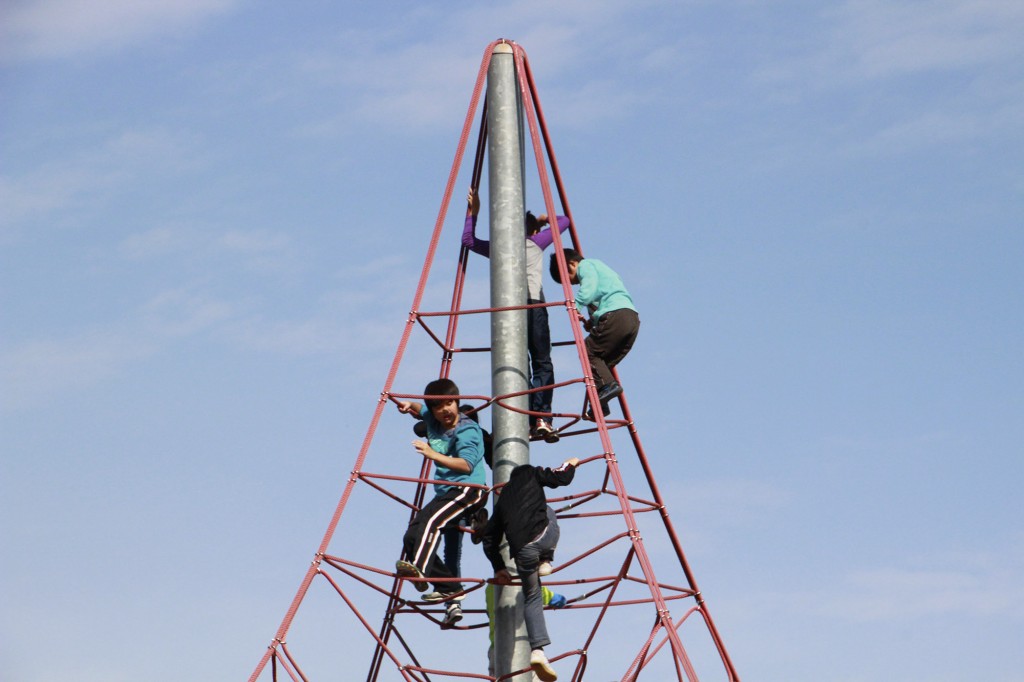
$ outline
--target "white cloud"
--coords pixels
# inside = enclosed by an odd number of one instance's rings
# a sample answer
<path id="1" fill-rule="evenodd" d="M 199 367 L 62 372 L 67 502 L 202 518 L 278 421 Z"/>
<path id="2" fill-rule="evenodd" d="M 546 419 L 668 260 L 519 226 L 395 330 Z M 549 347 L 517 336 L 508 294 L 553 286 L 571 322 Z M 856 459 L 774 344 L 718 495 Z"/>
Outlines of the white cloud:
<path id="1" fill-rule="evenodd" d="M 1015 100 L 999 104 L 989 105 L 987 98 L 980 96 L 965 97 L 960 107 L 923 111 L 912 117 L 897 121 L 873 134 L 871 138 L 850 146 L 846 151 L 854 156 L 869 154 L 896 154 L 943 144 L 955 144 L 976 139 L 990 138 L 998 136 L 1010 139 L 1019 135 L 1020 122 L 1024 117 L 1024 97 L 1017 95 Z M 1015 95 L 1007 90 L 1000 94 L 1012 99 Z"/>
<path id="2" fill-rule="evenodd" d="M 161 129 L 133 129 L 111 135 L 87 150 L 70 152 L 62 158 L 39 163 L 16 174 L 0 175 L 0 203 L 6 208 L 0 215 L 0 232 L 9 238 L 32 221 L 45 221 L 47 226 L 60 225 L 66 220 L 75 221 L 75 213 L 104 202 L 111 194 L 144 178 L 150 182 L 164 173 L 179 173 L 193 168 L 202 163 L 203 153 L 193 137 Z M 16 160 L 9 160 L 8 169 L 16 164 Z"/>
<path id="3" fill-rule="evenodd" d="M 673 485 L 667 489 L 666 499 L 671 499 L 673 512 L 685 518 L 700 518 L 712 525 L 724 524 L 733 527 L 740 527 L 753 523 L 767 523 L 771 514 L 785 508 L 791 501 L 790 492 L 764 481 L 741 479 L 720 479 Z"/>
<path id="4" fill-rule="evenodd" d="M 348 265 L 337 273 L 340 278 L 361 280 L 368 277 L 374 277 L 383 280 L 393 273 L 398 272 L 407 267 L 405 255 L 389 254 L 363 262 L 358 262 Z"/>
<path id="5" fill-rule="evenodd" d="M 151 355 L 156 349 L 153 344 L 130 333 L 116 330 L 91 331 L 61 340 L 47 339 L 30 341 L 0 353 L 0 374 L 3 378 L 3 407 L 7 409 L 35 404 L 56 394 L 90 385 L 115 374 L 128 364 Z"/>
<path id="6" fill-rule="evenodd" d="M 839 7 L 834 14 L 837 24 L 833 37 L 838 49 L 836 66 L 847 65 L 851 71 L 867 78 L 884 77 L 936 69 L 951 69 L 988 63 L 1013 57 L 1022 52 L 1021 31 L 1024 26 L 1024 5 L 996 0 L 943 0 L 939 2 L 891 2 L 880 0 L 854 0 Z"/>
<path id="7" fill-rule="evenodd" d="M 183 227 L 165 226 L 129 235 L 118 244 L 117 251 L 121 257 L 131 260 L 142 260 L 150 258 L 154 258 L 188 249 L 195 244 L 196 236 L 192 230 Z"/>
<path id="8" fill-rule="evenodd" d="M 107 52 L 155 38 L 164 37 L 189 28 L 212 16 L 226 12 L 236 4 L 237 0 L 105 0 L 98 2 L 87 0 L 23 0 L 4 4 L 4 9 L 0 11 L 0 52 L 4 61 L 43 58 L 63 58 L 93 52 Z"/>
<path id="9" fill-rule="evenodd" d="M 277 233 L 263 229 L 250 230 L 246 231 L 233 229 L 220 236 L 217 241 L 220 246 L 229 251 L 244 253 L 261 253 L 278 251 L 289 246 L 289 237 L 282 233 Z"/>
<path id="10" fill-rule="evenodd" d="M 233 312 L 232 305 L 183 288 L 162 292 L 143 305 L 142 312 L 149 333 L 162 338 L 194 335 L 230 318 Z"/>
<path id="11" fill-rule="evenodd" d="M 763 60 L 751 74 L 761 102 L 798 106 L 809 100 L 815 108 L 837 96 L 849 101 L 827 113 L 829 125 L 842 137 L 841 152 L 849 156 L 890 155 L 980 140 L 1016 138 L 1024 100 L 1022 64 L 1024 60 L 1024 4 L 989 0 L 940 0 L 932 3 L 915 0 L 850 0 L 818 15 L 818 34 L 797 36 L 784 50 Z"/>
<path id="12" fill-rule="evenodd" d="M 624 86 L 622 82 L 606 78 L 598 78 L 552 91 L 549 95 L 539 94 L 548 124 L 557 124 L 559 129 L 574 128 L 593 128 L 603 123 L 626 119 L 635 110 L 650 100 L 649 96 Z"/>
<path id="13" fill-rule="evenodd" d="M 50 216 L 49 224 L 55 224 L 53 216 L 88 202 L 124 181 L 128 176 L 114 168 L 90 167 L 87 163 L 71 162 L 50 164 L 17 177 L 0 177 L 0 202 L 5 208 L 0 217 L 0 234 L 6 239 L 14 238 L 21 222 L 44 216 Z"/>
<path id="14" fill-rule="evenodd" d="M 218 236 L 213 245 L 218 252 L 223 252 L 230 256 L 241 258 L 243 267 L 248 271 L 260 274 L 290 274 L 303 269 L 301 258 L 297 257 L 290 236 L 282 231 L 260 228 L 253 228 L 248 230 L 235 229 L 229 230 Z"/>
<path id="15" fill-rule="evenodd" d="M 192 223 L 176 223 L 162 226 L 132 234 L 122 240 L 115 249 L 120 257 L 134 261 L 151 260 L 173 255 L 195 262 L 216 261 L 222 263 L 221 268 L 239 268 L 251 272 L 266 275 L 292 274 L 302 269 L 301 259 L 297 257 L 290 235 L 282 231 L 261 228 L 224 230 L 199 226 Z"/>
<path id="16" fill-rule="evenodd" d="M 753 75 L 763 84 L 774 86 L 790 84 L 805 88 L 809 85 L 831 90 L 865 82 L 925 73 L 999 64 L 1016 65 L 1024 50 L 1020 37 L 1024 29 L 1024 5 L 993 0 L 942 0 L 937 2 L 868 0 L 851 0 L 822 13 L 820 35 L 794 42 L 789 53 L 805 44 L 807 48 L 792 56 L 766 60 Z"/>
<path id="17" fill-rule="evenodd" d="M 40 338 L 27 340 L 0 350 L 0 375 L 4 387 L 2 403 L 4 409 L 27 407 L 70 391 L 80 390 L 116 376 L 130 366 L 158 354 L 176 338 L 194 335 L 214 328 L 232 316 L 233 310 L 227 303 L 205 297 L 185 289 L 161 292 L 124 321 L 71 334 L 61 338 Z"/>
<path id="18" fill-rule="evenodd" d="M 340 321 L 332 321 L 322 317 L 283 321 L 266 320 L 254 317 L 232 325 L 227 332 L 233 340 L 251 349 L 288 355 L 306 355 L 338 352 L 353 353 L 363 337 L 355 326 L 345 324 Z"/>
<path id="19" fill-rule="evenodd" d="M 318 53 L 307 55 L 296 66 L 301 76 L 341 90 L 339 102 L 344 112 L 335 117 L 308 123 L 297 130 L 301 135 L 334 135 L 347 129 L 350 118 L 393 125 L 415 132 L 461 121 L 488 43 L 499 38 L 514 40 L 525 49 L 536 78 L 545 82 L 538 87 L 547 116 L 558 116 L 559 126 L 587 125 L 596 120 L 619 119 L 644 100 L 635 73 L 616 73 L 624 53 L 637 56 L 632 62 L 651 70 L 671 69 L 665 46 L 626 39 L 621 23 L 647 3 L 589 2 L 548 3 L 526 0 L 504 6 L 479 6 L 454 15 L 441 15 L 421 8 L 404 26 L 395 27 L 387 33 L 348 32 L 339 37 L 338 44 Z M 453 50 L 451 35 L 481 37 Z M 544 92 L 554 94 L 558 88 L 566 93 L 556 102 L 544 99 Z M 424 27 L 443 21 L 443 30 L 425 32 Z"/>
<path id="20" fill-rule="evenodd" d="M 881 621 L 904 620 L 943 615 L 988 616 L 999 614 L 1019 613 L 1024 604 L 1024 587 L 1022 583 L 1021 566 L 1003 566 L 942 568 L 919 570 L 891 567 L 856 571 L 847 576 L 837 591 L 809 598 L 810 608 L 834 616 L 860 621 Z"/>

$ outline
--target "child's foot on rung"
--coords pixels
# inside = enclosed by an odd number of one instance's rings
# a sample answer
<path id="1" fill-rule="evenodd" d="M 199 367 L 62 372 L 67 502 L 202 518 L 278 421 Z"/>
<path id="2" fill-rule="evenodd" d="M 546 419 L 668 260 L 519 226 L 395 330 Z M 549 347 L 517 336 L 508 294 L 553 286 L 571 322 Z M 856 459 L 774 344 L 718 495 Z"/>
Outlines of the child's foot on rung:
<path id="1" fill-rule="evenodd" d="M 460 602 L 465 599 L 465 593 L 463 592 L 457 593 L 433 591 L 422 596 L 421 600 L 428 603 L 449 602 Z"/>
<path id="2" fill-rule="evenodd" d="M 559 441 L 560 435 L 553 427 L 550 422 L 542 418 L 537 418 L 534 427 L 531 432 L 531 436 L 541 438 L 546 442 L 551 443 L 555 443 Z"/>
<path id="3" fill-rule="evenodd" d="M 533 671 L 542 682 L 554 682 L 557 678 L 557 674 L 551 666 L 542 649 L 534 649 L 531 653 L 530 663 Z"/>
<path id="4" fill-rule="evenodd" d="M 445 616 L 441 624 L 442 629 L 448 629 L 454 627 L 456 623 L 462 620 L 463 616 L 461 607 L 457 602 L 453 601 L 448 603 L 446 610 Z"/>
<path id="5" fill-rule="evenodd" d="M 423 578 L 423 575 L 416 566 L 409 562 L 399 559 L 396 563 L 396 572 L 399 577 L 406 578 Z M 426 591 L 429 586 L 426 580 L 418 580 L 416 581 L 411 581 L 416 590 L 420 592 Z"/>

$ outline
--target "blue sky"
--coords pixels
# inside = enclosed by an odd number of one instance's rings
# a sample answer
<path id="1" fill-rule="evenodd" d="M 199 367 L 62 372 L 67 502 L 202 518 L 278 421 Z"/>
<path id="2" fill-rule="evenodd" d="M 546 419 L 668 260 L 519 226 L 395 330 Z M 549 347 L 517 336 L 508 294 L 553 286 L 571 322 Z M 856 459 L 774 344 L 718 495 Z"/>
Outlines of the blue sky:
<path id="1" fill-rule="evenodd" d="M 1024 5 L 994 0 L 790 2 L 567 2 L 343 4 L 323 2 L 14 0 L 0 8 L 0 356 L 3 469 L 0 679 L 22 682 L 248 678 L 288 606 L 342 491 L 400 338 L 485 45 L 499 37 L 515 39 L 529 54 L 571 206 L 587 251 L 619 270 L 642 312 L 642 335 L 620 374 L 675 525 L 739 673 L 747 681 L 1021 681 L 1024 575 L 1022 482 L 1024 173 Z M 457 246 L 464 181 L 460 180 L 431 292 L 442 297 Z M 390 410 L 381 425 L 382 459 L 405 451 L 409 423 Z M 373 511 L 370 526 L 382 554 L 397 552 L 402 523 Z M 412 352 L 402 386 L 415 392 L 436 368 L 436 358 Z M 485 380 L 471 360 L 453 376 L 472 385 Z M 477 268 L 470 297 L 485 297 L 485 269 Z"/>

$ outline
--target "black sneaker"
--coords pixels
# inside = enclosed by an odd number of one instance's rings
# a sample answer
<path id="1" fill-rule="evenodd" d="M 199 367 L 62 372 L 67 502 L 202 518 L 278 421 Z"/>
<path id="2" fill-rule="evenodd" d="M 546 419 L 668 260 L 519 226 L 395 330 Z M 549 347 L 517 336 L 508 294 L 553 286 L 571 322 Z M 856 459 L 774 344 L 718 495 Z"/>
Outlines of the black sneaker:
<path id="1" fill-rule="evenodd" d="M 588 407 L 583 417 L 584 420 L 589 421 L 596 421 L 592 408 Z M 610 408 L 607 403 L 601 403 L 603 417 L 608 417 L 610 414 Z"/>
<path id="2" fill-rule="evenodd" d="M 441 624 L 441 629 L 448 629 L 454 627 L 463 617 L 461 606 L 457 602 L 453 601 L 447 604 L 445 616 Z"/>
<path id="3" fill-rule="evenodd" d="M 613 381 L 598 389 L 598 399 L 602 404 L 606 404 L 623 393 L 623 389 L 617 381 Z"/>
<path id="4" fill-rule="evenodd" d="M 489 515 L 486 507 L 482 507 L 473 513 L 470 526 L 472 531 L 471 536 L 471 540 L 473 544 L 480 544 L 482 541 L 482 532 L 488 520 Z"/>
<path id="5" fill-rule="evenodd" d="M 620 384 L 615 381 L 598 388 L 598 400 L 602 408 L 602 414 L 607 418 L 610 414 L 609 402 L 615 398 L 622 394 L 623 390 Z M 594 412 L 589 406 L 583 418 L 588 421 L 595 421 Z"/>

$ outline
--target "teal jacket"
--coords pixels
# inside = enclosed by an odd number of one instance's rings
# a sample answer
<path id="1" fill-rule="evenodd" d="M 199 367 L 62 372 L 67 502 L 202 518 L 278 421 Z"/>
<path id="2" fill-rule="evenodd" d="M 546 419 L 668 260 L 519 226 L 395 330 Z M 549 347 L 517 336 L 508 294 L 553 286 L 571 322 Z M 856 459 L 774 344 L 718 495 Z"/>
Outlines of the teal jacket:
<path id="1" fill-rule="evenodd" d="M 461 482 L 486 485 L 486 470 L 484 466 L 484 447 L 481 427 L 473 420 L 462 415 L 455 428 L 446 432 L 427 407 L 422 405 L 420 415 L 427 425 L 427 440 L 431 448 L 441 454 L 464 459 L 472 465 L 471 473 L 463 473 L 435 463 L 435 479 L 454 482 Z M 454 486 L 437 483 L 433 485 L 437 494 L 441 494 Z"/>
<path id="2" fill-rule="evenodd" d="M 576 305 L 581 314 L 586 314 L 588 310 L 593 310 L 591 316 L 594 321 L 598 320 L 606 313 L 620 309 L 636 310 L 631 297 L 617 273 L 600 260 L 587 258 L 579 262 L 576 273 L 579 280 L 579 287 L 575 299 Z"/>

